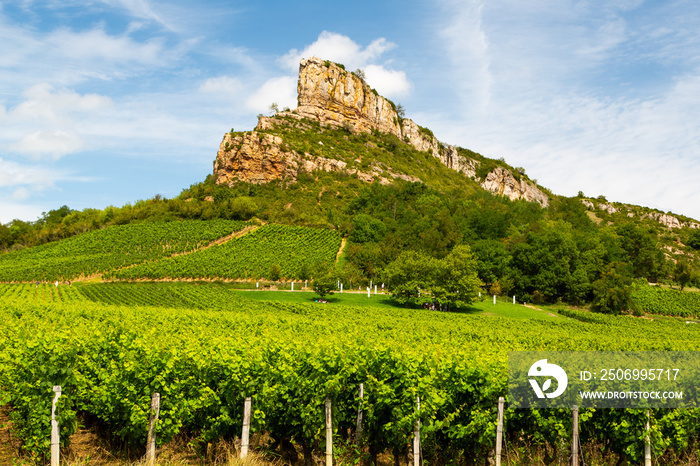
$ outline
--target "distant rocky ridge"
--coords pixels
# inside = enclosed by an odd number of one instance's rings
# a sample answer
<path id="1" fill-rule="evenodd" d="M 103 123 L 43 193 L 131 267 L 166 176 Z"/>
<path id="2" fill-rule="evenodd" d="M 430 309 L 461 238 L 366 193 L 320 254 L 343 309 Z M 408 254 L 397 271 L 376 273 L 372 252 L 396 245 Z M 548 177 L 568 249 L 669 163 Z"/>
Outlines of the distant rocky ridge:
<path id="1" fill-rule="evenodd" d="M 661 212 L 651 211 L 653 212 L 635 212 L 635 207 L 625 204 L 618 204 L 614 205 L 606 202 L 596 202 L 586 199 L 581 199 L 582 204 L 590 211 L 601 210 L 611 214 L 625 212 L 628 217 L 633 217 L 637 216 L 643 219 L 650 219 L 659 223 L 670 229 L 677 228 L 688 227 L 692 229 L 700 229 L 700 224 L 691 220 L 683 220 L 673 215 Z"/>
<path id="2" fill-rule="evenodd" d="M 480 180 L 476 174 L 480 161 L 461 156 L 455 147 L 441 143 L 432 133 L 409 119 L 401 119 L 393 103 L 379 95 L 356 75 L 331 62 L 315 58 L 300 61 L 298 88 L 298 109 L 277 114 L 297 119 L 313 119 L 324 125 L 342 127 L 356 133 L 378 131 L 392 134 L 419 150 L 428 152 L 446 166 L 480 183 L 483 188 L 493 193 L 506 196 L 512 200 L 521 199 L 539 203 L 543 208 L 549 205 L 549 197 L 531 181 L 517 178 L 507 168 L 497 167 Z M 416 177 L 374 167 L 371 173 L 346 168 L 345 162 L 284 150 L 282 138 L 270 134 L 258 133 L 257 130 L 273 128 L 280 120 L 274 117 L 260 117 L 255 131 L 241 135 L 226 133 L 220 146 L 214 168 L 217 184 L 230 184 L 240 181 L 255 183 L 265 183 L 277 180 L 296 181 L 300 169 L 307 172 L 316 170 L 348 172 L 367 182 L 377 180 L 382 183 L 391 183 L 396 177 L 412 181 L 421 181 Z"/>

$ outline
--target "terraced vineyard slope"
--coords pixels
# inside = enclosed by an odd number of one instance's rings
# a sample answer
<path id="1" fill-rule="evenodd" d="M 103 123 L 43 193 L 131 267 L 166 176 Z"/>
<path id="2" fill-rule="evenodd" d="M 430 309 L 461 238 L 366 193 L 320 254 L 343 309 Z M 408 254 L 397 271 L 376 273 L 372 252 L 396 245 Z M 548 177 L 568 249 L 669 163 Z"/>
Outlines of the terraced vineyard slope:
<path id="1" fill-rule="evenodd" d="M 137 223 L 107 227 L 63 240 L 0 255 L 0 281 L 9 282 L 60 281 L 102 273 L 132 265 L 198 249 L 209 244 L 213 241 L 244 228 L 246 222 L 218 219 L 209 221 L 191 220 L 172 222 L 159 222 Z"/>
<path id="2" fill-rule="evenodd" d="M 252 279 L 263 278 L 274 280 L 281 278 L 291 279 L 309 277 L 313 269 L 330 267 L 334 262 L 341 243 L 340 233 L 332 230 L 272 224 L 267 224 L 239 238 L 235 238 L 223 244 L 189 254 L 148 263 L 115 272 L 111 277 L 119 279 L 161 279 L 165 278 L 182 279 L 210 279 L 223 278 L 227 279 L 246 278 Z"/>

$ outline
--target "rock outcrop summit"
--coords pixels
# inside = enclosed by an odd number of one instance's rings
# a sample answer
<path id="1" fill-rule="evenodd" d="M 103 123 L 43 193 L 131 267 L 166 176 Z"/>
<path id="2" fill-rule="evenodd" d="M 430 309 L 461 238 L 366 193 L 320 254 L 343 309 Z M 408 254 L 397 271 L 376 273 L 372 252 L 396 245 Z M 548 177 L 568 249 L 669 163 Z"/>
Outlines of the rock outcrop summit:
<path id="1" fill-rule="evenodd" d="M 298 85 L 298 107 L 293 110 L 280 112 L 274 117 L 260 117 L 256 130 L 249 133 L 226 133 L 220 146 L 214 166 L 214 173 L 217 184 L 231 184 L 236 182 L 265 183 L 277 180 L 295 181 L 300 170 L 308 172 L 316 170 L 345 172 L 357 175 L 359 179 L 370 182 L 378 179 L 381 183 L 391 183 L 396 178 L 419 181 L 415 176 L 384 170 L 364 172 L 348 168 L 343 161 L 303 154 L 287 149 L 281 137 L 257 131 L 274 128 L 282 120 L 278 117 L 289 117 L 297 120 L 312 119 L 324 126 L 342 127 L 354 133 L 368 133 L 374 131 L 392 134 L 421 151 L 426 151 L 447 167 L 477 181 L 485 189 L 493 193 L 506 196 L 512 200 L 519 199 L 536 202 L 545 208 L 549 203 L 549 197 L 531 181 L 517 177 L 506 168 L 497 167 L 481 179 L 477 176 L 477 169 L 481 161 L 461 156 L 455 147 L 442 143 L 429 131 L 407 118 L 401 118 L 395 105 L 367 85 L 362 78 L 334 63 L 314 57 L 300 61 Z"/>

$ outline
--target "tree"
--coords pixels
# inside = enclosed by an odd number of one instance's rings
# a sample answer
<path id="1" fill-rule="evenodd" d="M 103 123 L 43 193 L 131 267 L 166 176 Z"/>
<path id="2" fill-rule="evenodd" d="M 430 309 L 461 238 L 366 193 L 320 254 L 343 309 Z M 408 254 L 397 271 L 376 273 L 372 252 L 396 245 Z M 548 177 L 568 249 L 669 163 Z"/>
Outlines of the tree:
<path id="1" fill-rule="evenodd" d="M 269 110 L 274 114 L 275 114 L 279 112 L 279 106 L 276 102 L 272 102 L 269 108 Z"/>
<path id="2" fill-rule="evenodd" d="M 355 70 L 354 73 L 362 82 L 366 84 L 366 76 L 364 70 L 358 68 L 358 69 Z"/>
<path id="3" fill-rule="evenodd" d="M 281 268 L 279 264 L 275 263 L 270 267 L 269 272 L 269 279 L 273 281 L 277 281 L 280 280 L 282 271 L 281 272 Z"/>
<path id="4" fill-rule="evenodd" d="M 681 292 L 687 284 L 692 281 L 693 277 L 693 271 L 689 263 L 683 259 L 679 259 L 676 263 L 673 273 L 673 277 L 676 282 L 680 285 Z"/>
<path id="5" fill-rule="evenodd" d="M 386 267 L 384 272 L 386 281 L 391 290 L 393 299 L 402 304 L 406 304 L 410 303 L 417 304 L 425 297 L 434 280 L 438 265 L 436 260 L 427 254 L 417 251 L 405 251 L 395 260 Z"/>
<path id="6" fill-rule="evenodd" d="M 310 268 L 309 264 L 305 261 L 301 264 L 298 276 L 299 280 L 307 280 L 312 277 Z"/>
<path id="7" fill-rule="evenodd" d="M 327 295 L 332 295 L 335 289 L 336 285 L 336 279 L 332 275 L 328 274 L 312 282 L 313 286 L 314 292 L 324 299 Z"/>
<path id="8" fill-rule="evenodd" d="M 690 233 L 686 242 L 687 245 L 696 250 L 700 250 L 700 229 L 695 229 Z"/>
<path id="9" fill-rule="evenodd" d="M 248 220 L 254 216 L 258 208 L 256 203 L 252 198 L 245 196 L 241 196 L 230 201 L 229 205 L 231 218 L 238 220 Z"/>
<path id="10" fill-rule="evenodd" d="M 404 119 L 405 117 L 405 109 L 402 104 L 398 103 L 396 107 L 396 112 L 400 119 Z"/>
<path id="11" fill-rule="evenodd" d="M 386 225 L 380 220 L 363 213 L 359 213 L 353 218 L 352 225 L 352 229 L 349 238 L 352 243 L 359 243 L 378 242 L 385 238 L 386 230 Z"/>
<path id="12" fill-rule="evenodd" d="M 10 228 L 5 225 L 0 224 L 0 248 L 5 248 L 9 247 L 12 243 L 12 235 L 10 231 Z"/>
<path id="13" fill-rule="evenodd" d="M 503 242 L 496 240 L 479 240 L 471 245 L 473 255 L 477 260 L 477 270 L 480 279 L 488 286 L 504 277 L 510 261 L 510 255 Z"/>
<path id="14" fill-rule="evenodd" d="M 392 297 L 401 304 L 411 303 L 416 304 L 432 299 L 443 305 L 448 310 L 453 306 L 460 306 L 472 303 L 477 298 L 481 284 L 477 272 L 477 262 L 472 256 L 470 248 L 465 245 L 458 245 L 443 259 L 436 259 L 422 252 L 416 251 L 407 251 L 403 253 L 385 269 L 385 277 L 392 291 Z"/>
<path id="15" fill-rule="evenodd" d="M 522 296 L 533 295 L 537 291 L 543 300 L 547 302 L 555 301 L 557 298 L 566 296 L 572 284 L 572 275 L 578 262 L 579 251 L 573 237 L 573 233 L 571 225 L 560 220 L 555 222 L 544 222 L 532 225 L 527 233 L 521 238 L 514 238 L 511 248 L 512 257 L 508 274 L 515 285 L 515 289 L 510 291 Z"/>
<path id="16" fill-rule="evenodd" d="M 653 280 L 657 278 L 660 269 L 664 262 L 664 254 L 656 247 L 656 236 L 654 232 L 644 230 L 631 223 L 627 223 L 615 229 L 619 236 L 620 234 L 622 248 L 627 254 L 630 263 L 633 269 L 633 276 L 637 278 L 645 278 Z"/>
<path id="17" fill-rule="evenodd" d="M 611 262 L 601 274 L 601 278 L 593 283 L 593 292 L 592 309 L 597 312 L 613 314 L 617 315 L 630 309 L 631 305 L 631 286 L 632 282 L 627 264 L 616 262 Z"/>
<path id="18" fill-rule="evenodd" d="M 468 245 L 457 245 L 443 260 L 438 261 L 436 273 L 431 288 L 433 295 L 438 302 L 446 305 L 446 311 L 452 306 L 462 306 L 470 304 L 476 300 L 482 283 L 477 274 L 477 264 Z"/>

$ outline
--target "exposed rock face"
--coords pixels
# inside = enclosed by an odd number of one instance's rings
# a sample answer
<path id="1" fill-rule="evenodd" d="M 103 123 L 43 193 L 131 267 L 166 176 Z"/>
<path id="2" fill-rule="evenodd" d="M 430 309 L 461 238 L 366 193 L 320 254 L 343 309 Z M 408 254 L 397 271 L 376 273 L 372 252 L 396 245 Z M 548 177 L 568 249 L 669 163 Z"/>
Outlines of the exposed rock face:
<path id="1" fill-rule="evenodd" d="M 401 137 L 399 118 L 395 108 L 389 101 L 375 93 L 357 76 L 332 63 L 313 57 L 308 59 L 302 59 L 300 63 L 298 87 L 298 107 L 296 111 L 300 116 L 317 119 L 321 124 L 342 125 L 349 125 L 357 132 L 369 132 L 374 129 Z"/>
<path id="2" fill-rule="evenodd" d="M 672 215 L 659 212 L 643 213 L 640 218 L 654 220 L 670 229 L 679 228 L 686 226 L 692 229 L 700 228 L 700 224 L 693 222 L 683 222 L 678 218 Z M 633 206 L 622 204 L 620 208 L 617 208 L 611 204 L 603 203 L 599 203 L 597 204 L 589 200 L 583 199 L 580 202 L 589 210 L 593 210 L 598 209 L 606 211 L 611 214 L 619 212 L 623 209 L 627 210 L 627 217 L 635 217 L 635 213 L 630 211 L 633 210 Z"/>
<path id="3" fill-rule="evenodd" d="M 287 152 L 282 149 L 282 139 L 276 136 L 260 133 L 246 133 L 242 136 L 238 135 L 234 137 L 229 133 L 225 135 L 218 152 L 214 167 L 214 172 L 217 177 L 217 184 L 228 184 L 238 181 L 257 183 L 266 183 L 277 179 L 296 178 L 298 167 L 298 155 L 292 152 Z"/>
<path id="4" fill-rule="evenodd" d="M 541 206 L 545 207 L 549 205 L 549 201 L 547 196 L 535 186 L 524 180 L 517 180 L 510 171 L 501 167 L 497 167 L 494 171 L 488 174 L 481 186 L 489 191 L 497 194 L 506 196 L 512 200 L 523 199 L 533 202 L 538 202 Z"/>
<path id="5" fill-rule="evenodd" d="M 658 213 L 654 212 L 656 213 L 651 213 L 644 216 L 644 218 L 649 218 L 655 220 L 668 228 L 680 228 L 683 226 L 678 218 L 667 214 Z"/>
<path id="6" fill-rule="evenodd" d="M 418 150 L 428 152 L 435 157 L 439 158 L 442 163 L 450 168 L 463 173 L 473 179 L 476 177 L 476 167 L 478 162 L 459 155 L 457 149 L 450 145 L 442 145 L 432 133 L 426 130 L 421 130 L 420 126 L 409 119 L 402 120 L 402 139 L 412 145 Z"/>
<path id="7" fill-rule="evenodd" d="M 306 118 L 317 120 L 322 124 L 346 128 L 356 133 L 376 130 L 394 135 L 419 150 L 428 152 L 448 167 L 478 181 L 476 171 L 480 162 L 460 155 L 455 147 L 440 143 L 429 130 L 424 129 L 409 119 L 400 119 L 395 107 L 390 101 L 380 96 L 357 76 L 330 62 L 313 57 L 300 62 L 298 89 L 298 109 L 280 114 L 300 120 Z M 417 177 L 385 171 L 375 166 L 370 174 L 347 168 L 346 162 L 284 150 L 282 138 L 255 132 L 242 136 L 225 135 L 217 155 L 214 170 L 218 184 L 229 184 L 239 181 L 258 183 L 265 183 L 276 180 L 296 180 L 300 169 L 309 172 L 316 170 L 341 171 L 357 175 L 359 179 L 369 182 L 377 179 L 382 183 L 389 183 L 396 178 L 419 182 Z M 507 196 L 512 200 L 521 199 L 537 202 L 545 208 L 548 204 L 548 197 L 531 182 L 518 180 L 507 169 L 499 168 L 487 176 L 482 185 L 486 190 Z M 272 129 L 280 120 L 268 117 L 260 117 L 256 130 Z"/>

